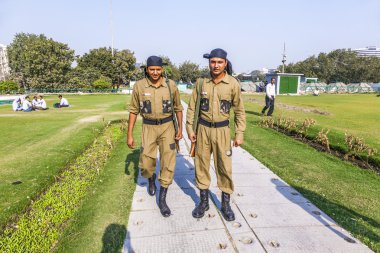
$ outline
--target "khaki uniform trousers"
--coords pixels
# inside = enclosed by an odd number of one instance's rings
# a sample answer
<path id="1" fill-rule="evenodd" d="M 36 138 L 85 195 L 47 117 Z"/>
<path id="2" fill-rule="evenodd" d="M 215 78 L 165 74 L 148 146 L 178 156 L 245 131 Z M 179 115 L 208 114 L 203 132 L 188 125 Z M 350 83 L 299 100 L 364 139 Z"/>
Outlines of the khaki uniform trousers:
<path id="1" fill-rule="evenodd" d="M 218 188 L 224 192 L 230 194 L 232 194 L 234 190 L 234 185 L 232 179 L 232 162 L 231 157 L 232 153 L 230 131 L 229 126 L 217 128 L 210 128 L 199 124 L 197 135 L 197 142 L 195 160 L 195 168 L 196 184 L 199 189 L 209 189 L 211 179 L 209 173 L 211 153 L 213 154 L 215 171 L 216 171 L 217 181 Z"/>
<path id="2" fill-rule="evenodd" d="M 162 187 L 166 188 L 172 183 L 175 169 L 176 161 L 175 138 L 175 130 L 172 121 L 159 125 L 154 125 L 142 124 L 142 145 L 140 153 L 139 163 L 139 167 L 141 170 L 141 175 L 146 178 L 151 178 L 156 169 L 157 145 L 160 155 L 160 170 L 159 174 L 158 179 Z"/>

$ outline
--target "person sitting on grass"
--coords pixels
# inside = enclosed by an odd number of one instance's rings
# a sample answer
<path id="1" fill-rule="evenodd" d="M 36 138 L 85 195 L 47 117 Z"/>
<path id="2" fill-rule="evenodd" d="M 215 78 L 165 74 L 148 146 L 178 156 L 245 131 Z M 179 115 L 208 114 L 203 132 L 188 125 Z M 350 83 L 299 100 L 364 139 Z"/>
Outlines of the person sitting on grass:
<path id="1" fill-rule="evenodd" d="M 319 96 L 319 90 L 317 87 L 313 92 L 314 97 L 315 96 Z"/>
<path id="2" fill-rule="evenodd" d="M 47 110 L 48 108 L 45 100 L 44 100 L 42 95 L 39 95 L 39 98 L 36 106 L 35 109 L 42 110 Z"/>
<path id="3" fill-rule="evenodd" d="M 22 98 L 18 97 L 13 101 L 12 105 L 13 111 L 22 111 L 22 108 L 21 99 Z"/>
<path id="4" fill-rule="evenodd" d="M 69 107 L 69 104 L 67 99 L 62 97 L 62 95 L 59 95 L 58 98 L 60 99 L 60 103 L 55 103 L 54 106 L 55 108 L 68 107 Z"/>
<path id="5" fill-rule="evenodd" d="M 32 103 L 32 108 L 35 109 L 37 108 L 38 104 L 38 100 L 36 94 L 33 98 Z"/>
<path id="6" fill-rule="evenodd" d="M 22 103 L 22 108 L 24 112 L 31 112 L 33 109 L 31 102 L 29 100 L 29 96 L 27 95 Z"/>

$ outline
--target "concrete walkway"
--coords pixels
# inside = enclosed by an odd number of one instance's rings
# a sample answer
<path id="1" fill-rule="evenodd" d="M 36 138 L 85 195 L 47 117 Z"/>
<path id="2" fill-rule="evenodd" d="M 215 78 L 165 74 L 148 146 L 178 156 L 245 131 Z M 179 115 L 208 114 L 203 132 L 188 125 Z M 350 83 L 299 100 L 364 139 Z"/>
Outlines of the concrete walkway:
<path id="1" fill-rule="evenodd" d="M 236 190 L 232 196 L 232 207 L 235 213 L 236 220 L 232 222 L 226 222 L 219 213 L 221 192 L 216 185 L 216 178 L 212 160 L 210 170 L 212 176 L 210 209 L 202 219 L 194 219 L 191 214 L 192 210 L 199 201 L 199 190 L 195 187 L 193 159 L 188 156 L 190 144 L 184 129 L 184 138 L 180 143 L 181 152 L 177 156 L 177 163 L 174 181 L 168 191 L 167 202 L 172 211 L 172 215 L 167 218 L 162 217 L 157 206 L 158 195 L 154 197 L 149 196 L 147 192 L 147 180 L 139 176 L 128 223 L 127 237 L 124 243 L 123 251 L 136 253 L 149 252 L 260 252 L 350 252 L 354 253 L 363 252 L 372 252 L 369 248 L 353 237 L 346 231 L 337 225 L 334 221 L 247 152 L 241 148 L 233 148 L 233 176 Z"/>

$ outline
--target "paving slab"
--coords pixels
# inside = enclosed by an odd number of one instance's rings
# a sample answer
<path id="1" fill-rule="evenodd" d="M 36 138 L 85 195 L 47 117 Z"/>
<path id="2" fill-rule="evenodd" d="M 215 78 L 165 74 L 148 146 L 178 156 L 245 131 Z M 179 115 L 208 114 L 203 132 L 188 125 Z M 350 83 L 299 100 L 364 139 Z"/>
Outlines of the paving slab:
<path id="1" fill-rule="evenodd" d="M 199 201 L 198 190 L 192 188 L 178 189 L 170 188 L 167 193 L 167 203 L 170 209 L 181 207 L 188 207 L 191 211 Z M 156 196 L 150 196 L 145 189 L 144 191 L 136 191 L 133 197 L 131 211 L 145 210 L 158 210 L 158 191 Z M 191 212 L 188 213 L 191 214 Z"/>
<path id="2" fill-rule="evenodd" d="M 191 215 L 192 208 L 188 208 L 184 207 L 180 208 L 173 208 L 173 214 L 166 218 L 163 218 L 160 213 L 155 210 L 134 211 L 130 213 L 129 221 L 131 224 L 128 231 L 136 237 L 146 237 L 170 234 L 211 230 L 224 229 L 224 225 L 222 221 L 219 217 L 218 213 L 215 207 L 211 205 L 210 209 L 206 212 L 205 216 L 199 219 L 194 219 Z M 182 222 L 178 222 L 179 219 Z"/>
<path id="3" fill-rule="evenodd" d="M 232 201 L 238 205 L 245 204 L 280 204 L 292 202 L 293 203 L 309 203 L 309 201 L 293 188 L 288 186 L 282 187 L 235 187 L 235 191 L 232 195 Z M 212 188 L 218 191 L 219 189 Z"/>
<path id="4" fill-rule="evenodd" d="M 244 253 L 262 253 L 266 252 L 261 243 L 256 237 L 254 233 L 252 232 L 244 232 L 242 233 L 235 233 L 231 234 L 232 239 L 236 248 L 237 252 Z"/>
<path id="5" fill-rule="evenodd" d="M 128 233 L 124 243 L 123 252 L 134 253 L 170 252 L 177 253 L 199 253 L 203 252 L 208 253 L 232 253 L 236 252 L 224 229 L 218 229 L 220 230 L 191 232 L 172 234 L 163 235 L 151 237 L 135 237 L 132 233 Z"/>
<path id="6" fill-rule="evenodd" d="M 255 228 L 269 228 L 282 227 L 305 226 L 331 226 L 337 224 L 332 219 L 315 206 L 310 203 L 288 203 L 286 204 L 255 204 L 249 205 L 243 204 L 239 205 L 239 210 L 246 218 L 250 227 Z"/>
<path id="7" fill-rule="evenodd" d="M 345 253 L 350 252 L 356 253 L 365 252 L 372 252 L 369 248 L 362 244 L 356 239 L 354 239 L 351 235 L 341 228 L 332 226 L 304 226 L 300 227 L 286 227 L 264 228 L 256 228 L 255 231 L 267 252 L 271 253 L 272 252 L 312 253 L 319 252 Z"/>

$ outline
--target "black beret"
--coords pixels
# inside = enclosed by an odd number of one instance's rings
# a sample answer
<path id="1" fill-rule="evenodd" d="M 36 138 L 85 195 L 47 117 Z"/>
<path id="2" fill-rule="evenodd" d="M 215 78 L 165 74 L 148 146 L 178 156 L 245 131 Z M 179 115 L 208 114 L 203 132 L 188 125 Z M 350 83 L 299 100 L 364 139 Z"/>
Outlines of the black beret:
<path id="1" fill-rule="evenodd" d="M 215 57 L 218 58 L 227 59 L 227 52 L 225 50 L 218 48 L 213 50 L 212 50 L 210 54 L 204 54 L 203 57 L 207 59 L 210 59 Z"/>
<path id="2" fill-rule="evenodd" d="M 150 56 L 147 60 L 147 67 L 152 66 L 158 66 L 162 67 L 163 65 L 163 63 L 162 58 L 161 58 L 157 56 Z"/>

